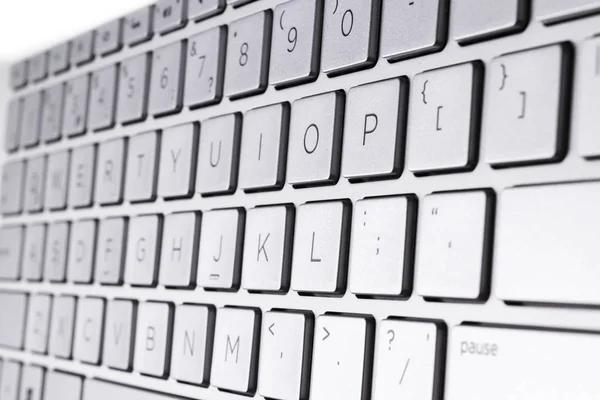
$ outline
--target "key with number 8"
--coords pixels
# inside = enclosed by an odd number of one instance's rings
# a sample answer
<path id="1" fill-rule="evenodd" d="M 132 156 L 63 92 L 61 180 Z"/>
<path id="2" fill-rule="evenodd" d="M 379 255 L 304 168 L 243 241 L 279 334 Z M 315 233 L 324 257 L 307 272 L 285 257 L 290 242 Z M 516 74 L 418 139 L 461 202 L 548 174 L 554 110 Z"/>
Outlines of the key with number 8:
<path id="1" fill-rule="evenodd" d="M 308 81 L 314 80 L 318 74 L 320 49 L 321 24 L 323 5 L 322 0 L 294 0 L 279 5 L 275 8 L 272 47 L 272 58 L 270 70 L 270 83 L 279 87 Z"/>
<path id="2" fill-rule="evenodd" d="M 272 15 L 271 10 L 266 10 L 234 22 L 229 26 L 225 89 L 225 93 L 228 97 L 235 98 L 261 93 L 266 89 L 267 83 L 270 46 Z"/>
<path id="3" fill-rule="evenodd" d="M 190 107 L 210 104 L 218 102 L 222 99 L 225 47 L 225 27 L 217 27 L 208 31 L 200 33 L 190 38 L 188 42 L 185 86 L 185 104 Z"/>

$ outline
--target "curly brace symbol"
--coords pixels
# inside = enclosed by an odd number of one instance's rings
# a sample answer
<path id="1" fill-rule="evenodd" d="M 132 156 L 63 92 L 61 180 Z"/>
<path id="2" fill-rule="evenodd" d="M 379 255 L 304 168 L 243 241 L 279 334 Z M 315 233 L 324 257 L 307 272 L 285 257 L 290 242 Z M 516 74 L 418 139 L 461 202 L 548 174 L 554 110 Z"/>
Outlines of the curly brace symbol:
<path id="1" fill-rule="evenodd" d="M 424 83 L 422 92 L 421 93 L 423 98 L 423 102 L 424 104 L 428 104 L 426 100 L 426 90 L 428 82 L 428 80 L 427 79 Z"/>

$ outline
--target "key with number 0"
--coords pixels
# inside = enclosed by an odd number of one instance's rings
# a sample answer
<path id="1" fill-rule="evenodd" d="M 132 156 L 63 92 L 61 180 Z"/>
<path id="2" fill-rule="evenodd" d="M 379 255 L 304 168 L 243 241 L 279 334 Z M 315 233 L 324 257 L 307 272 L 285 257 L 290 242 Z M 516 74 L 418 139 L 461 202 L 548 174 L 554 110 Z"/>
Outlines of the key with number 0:
<path id="1" fill-rule="evenodd" d="M 368 67 L 375 63 L 378 49 L 379 18 L 380 0 L 332 0 L 326 2 L 324 16 L 322 62 L 322 70 L 330 76 Z"/>

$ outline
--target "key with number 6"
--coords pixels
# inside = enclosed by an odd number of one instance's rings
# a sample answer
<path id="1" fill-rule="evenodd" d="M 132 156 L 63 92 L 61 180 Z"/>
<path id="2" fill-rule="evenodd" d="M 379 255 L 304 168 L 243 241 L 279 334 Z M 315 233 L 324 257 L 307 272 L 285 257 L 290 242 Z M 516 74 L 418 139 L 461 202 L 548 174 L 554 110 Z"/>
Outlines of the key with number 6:
<path id="1" fill-rule="evenodd" d="M 160 116 L 180 111 L 182 99 L 183 67 L 181 60 L 182 55 L 185 51 L 185 41 L 173 43 L 162 47 L 156 50 L 153 57 L 149 107 L 149 111 L 156 116 Z"/>

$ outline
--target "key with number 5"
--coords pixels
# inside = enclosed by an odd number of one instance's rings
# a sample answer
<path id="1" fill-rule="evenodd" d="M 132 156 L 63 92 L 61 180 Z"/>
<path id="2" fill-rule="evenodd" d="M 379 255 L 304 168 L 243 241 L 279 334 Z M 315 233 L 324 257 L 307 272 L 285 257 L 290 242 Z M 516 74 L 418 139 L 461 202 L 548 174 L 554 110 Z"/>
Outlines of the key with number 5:
<path id="1" fill-rule="evenodd" d="M 282 87 L 314 80 L 318 73 L 319 66 L 320 44 L 323 4 L 322 0 L 294 0 L 278 5 L 275 9 L 272 42 L 272 58 L 270 72 L 270 83 L 278 87 Z"/>
<path id="2" fill-rule="evenodd" d="M 185 86 L 185 97 L 184 101 L 186 105 L 192 107 L 211 104 L 219 102 L 222 98 L 225 48 L 225 39 L 226 27 L 221 26 L 198 34 L 190 38 L 187 49 L 187 56 Z"/>
<path id="3" fill-rule="evenodd" d="M 225 87 L 225 94 L 231 98 L 237 98 L 265 92 L 267 84 L 270 46 L 272 15 L 271 10 L 266 10 L 234 22 L 229 27 Z"/>

